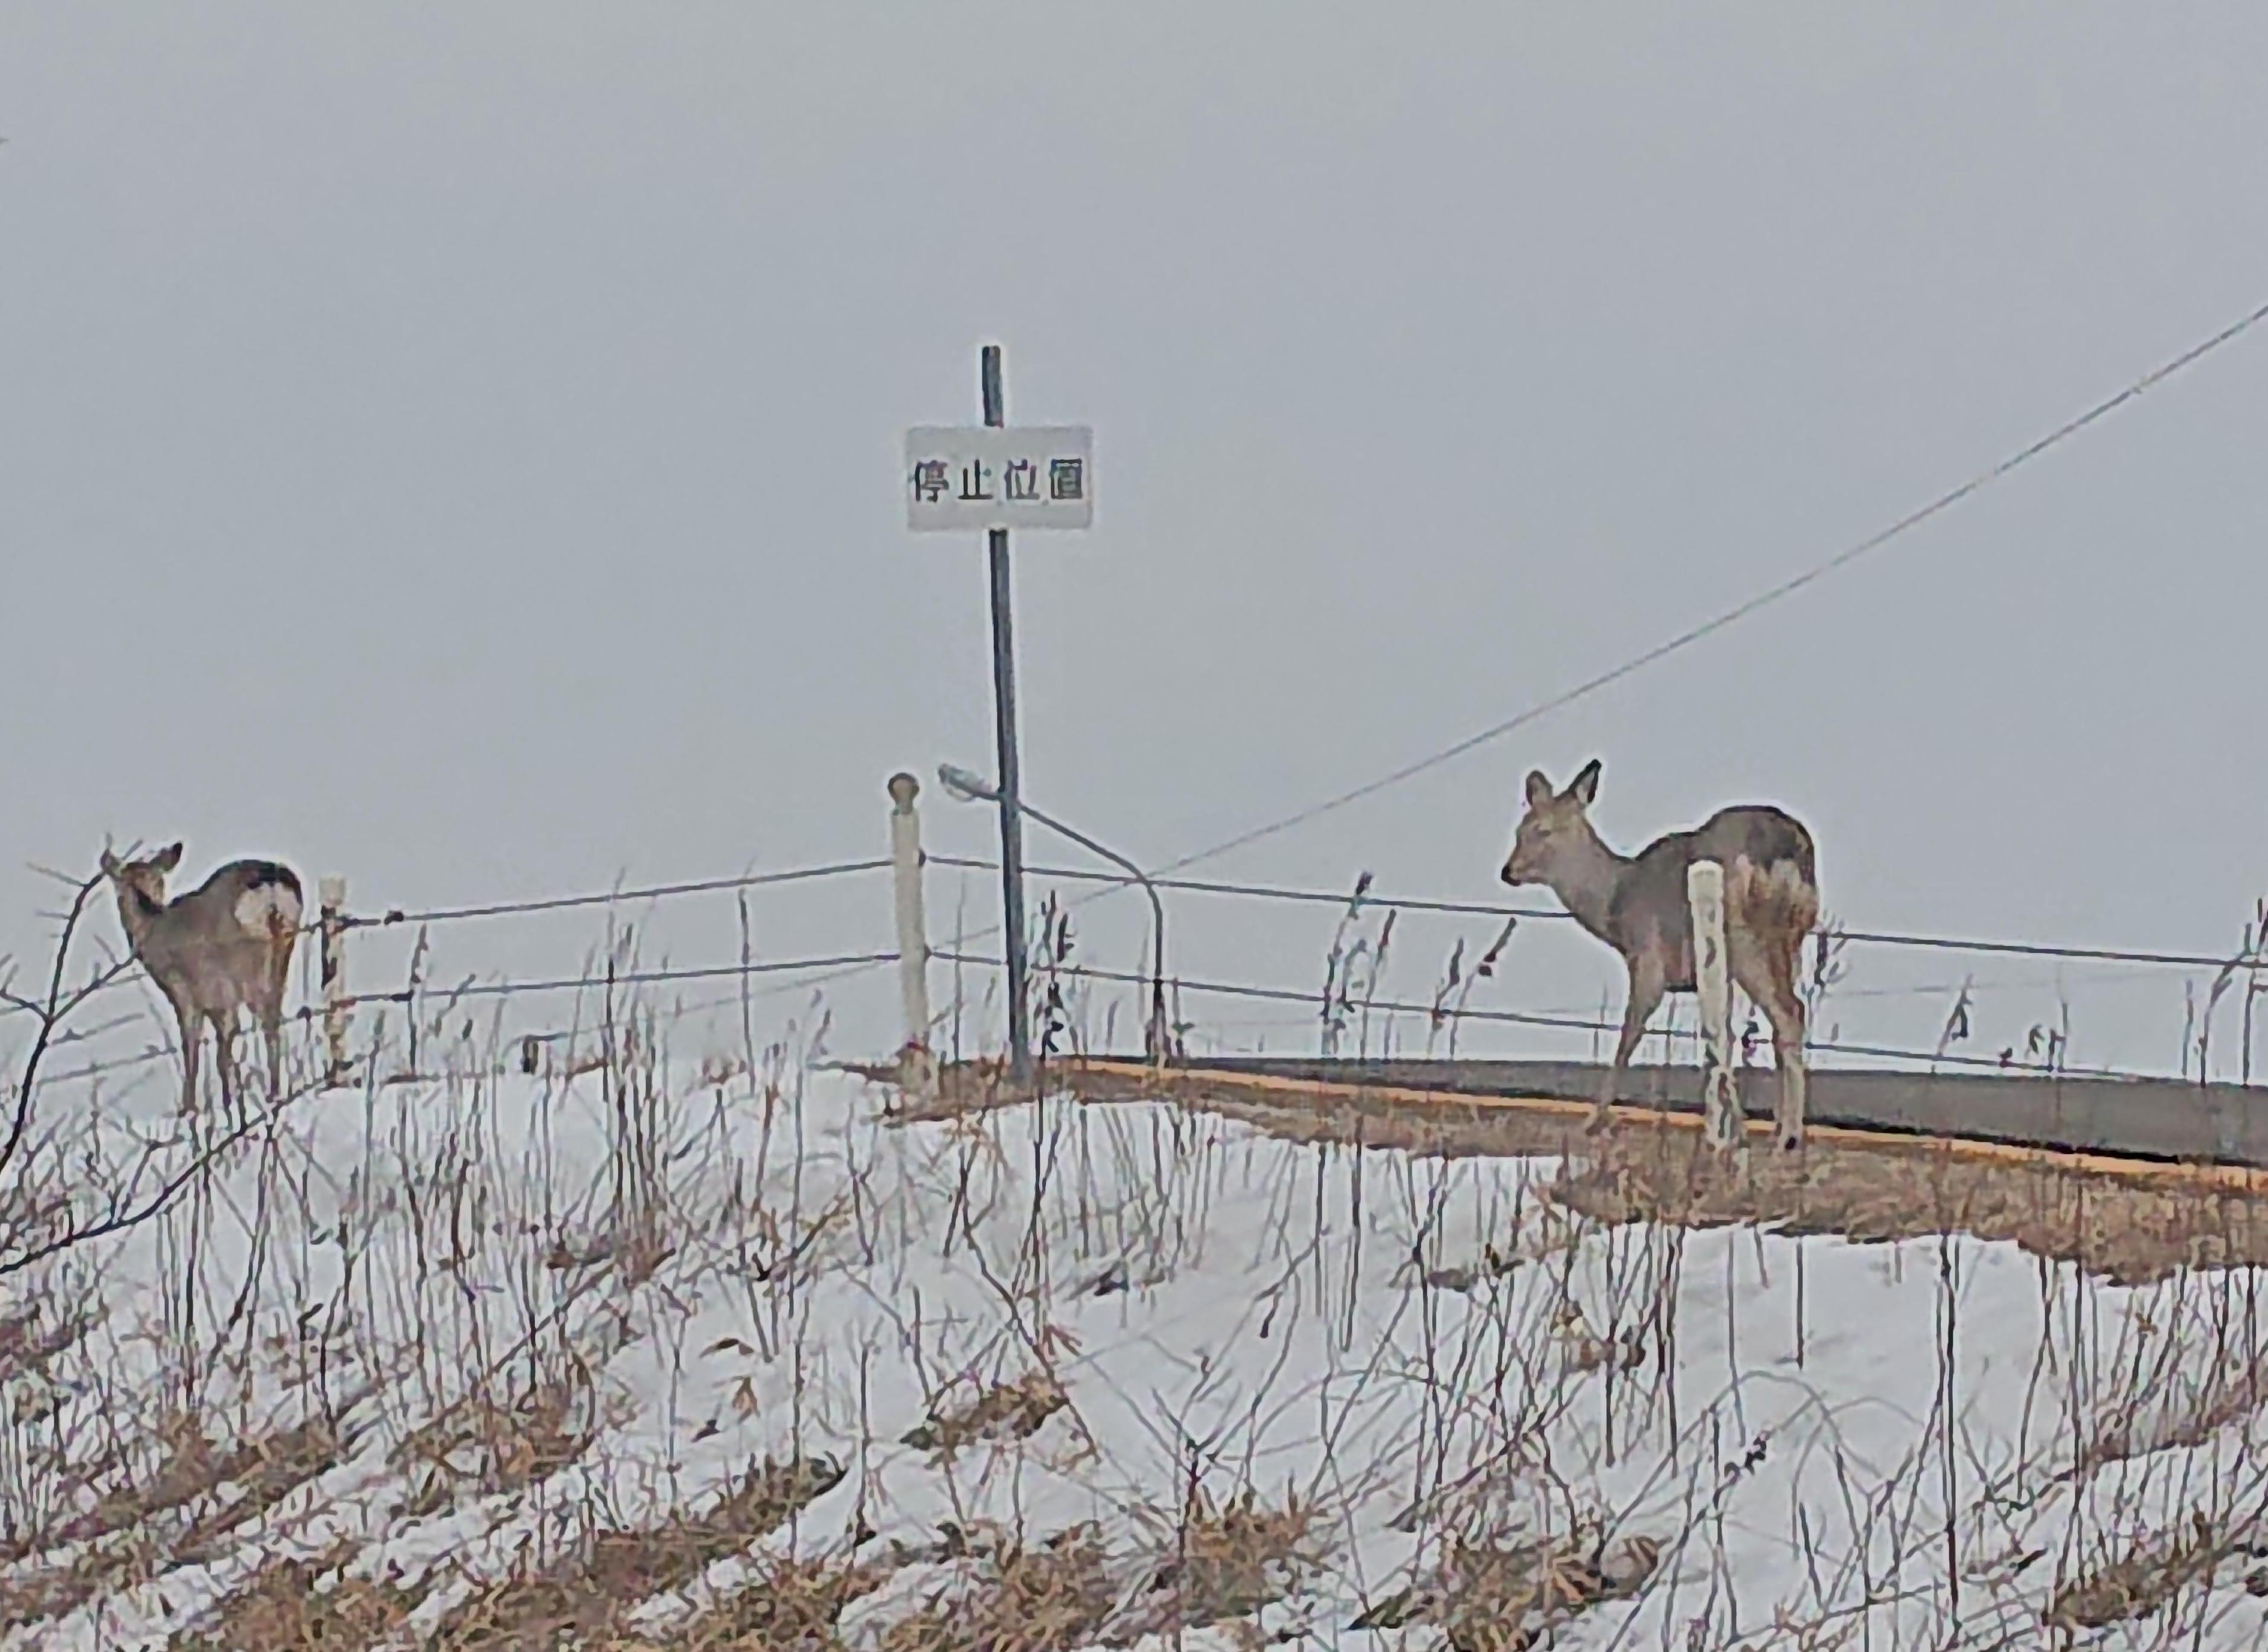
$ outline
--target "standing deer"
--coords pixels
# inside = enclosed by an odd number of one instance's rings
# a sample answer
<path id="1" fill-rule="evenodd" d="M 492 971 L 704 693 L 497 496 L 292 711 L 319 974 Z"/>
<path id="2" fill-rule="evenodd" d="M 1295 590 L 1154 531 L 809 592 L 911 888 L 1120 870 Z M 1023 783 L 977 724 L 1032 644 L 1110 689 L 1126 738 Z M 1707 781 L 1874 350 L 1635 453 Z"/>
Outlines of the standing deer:
<path id="1" fill-rule="evenodd" d="M 1587 817 L 1600 779 L 1601 763 L 1594 759 L 1557 793 L 1540 771 L 1526 777 L 1526 807 L 1500 877 L 1508 886 L 1543 883 L 1587 931 L 1615 948 L 1625 962 L 1630 985 L 1619 1039 L 1591 1127 L 1602 1128 L 1632 1054 L 1665 992 L 1696 990 L 1696 961 L 1686 869 L 1697 860 L 1723 866 L 1727 960 L 1732 978 L 1762 1010 L 1771 1026 L 1779 1078 L 1776 1132 L 1783 1148 L 1800 1147 L 1803 1132 L 1805 1007 L 1797 989 L 1802 944 L 1819 918 L 1814 844 L 1805 827 L 1777 807 L 1749 806 L 1723 808 L 1695 830 L 1662 836 L 1633 857 L 1620 856 L 1602 842 Z"/>
<path id="2" fill-rule="evenodd" d="M 251 1009 L 266 1036 L 271 1105 L 282 1100 L 282 1004 L 303 908 L 301 884 L 289 867 L 264 859 L 241 859 L 221 867 L 197 889 L 168 902 L 165 881 L 180 863 L 182 845 L 178 842 L 147 858 L 123 863 L 106 849 L 100 868 L 114 886 L 122 922 L 133 950 L 174 1010 L 179 1028 L 183 1068 L 182 1110 L 195 1111 L 200 1038 L 204 1022 L 213 1027 L 224 1103 L 233 1104 L 238 1083 L 232 1042 L 241 1009 Z"/>

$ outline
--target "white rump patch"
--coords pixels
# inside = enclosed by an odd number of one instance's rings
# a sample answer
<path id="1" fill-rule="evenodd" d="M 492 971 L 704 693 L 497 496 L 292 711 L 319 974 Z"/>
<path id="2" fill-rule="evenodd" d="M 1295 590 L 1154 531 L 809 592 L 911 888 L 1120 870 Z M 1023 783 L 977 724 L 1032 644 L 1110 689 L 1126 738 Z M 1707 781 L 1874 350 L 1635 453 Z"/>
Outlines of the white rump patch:
<path id="1" fill-rule="evenodd" d="M 1781 860 L 1773 866 L 1771 877 L 1774 893 L 1785 900 L 1794 902 L 1813 893 L 1799 866 L 1793 860 Z"/>
<path id="2" fill-rule="evenodd" d="M 234 909 L 237 920 L 247 933 L 264 935 L 273 929 L 297 930 L 301 919 L 302 905 L 299 897 L 284 883 L 269 883 L 246 891 L 239 899 Z"/>

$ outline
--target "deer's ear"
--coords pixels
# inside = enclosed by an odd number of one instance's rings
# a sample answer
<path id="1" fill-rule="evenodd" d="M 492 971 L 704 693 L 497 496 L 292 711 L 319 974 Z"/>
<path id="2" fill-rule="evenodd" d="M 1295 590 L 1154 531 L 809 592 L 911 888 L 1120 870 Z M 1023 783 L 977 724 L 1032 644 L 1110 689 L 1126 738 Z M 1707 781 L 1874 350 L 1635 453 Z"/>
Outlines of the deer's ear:
<path id="1" fill-rule="evenodd" d="M 151 863 L 154 869 L 160 873 L 168 874 L 177 868 L 182 857 L 184 844 L 177 841 L 153 857 Z"/>
<path id="2" fill-rule="evenodd" d="M 1602 770 L 1601 761 L 1594 758 L 1585 765 L 1571 783 L 1565 794 L 1587 809 L 1594 800 Z"/>
<path id="3" fill-rule="evenodd" d="M 1552 786 L 1542 771 L 1535 770 L 1528 774 L 1525 783 L 1525 796 L 1529 808 L 1536 808 L 1551 800 L 1554 794 Z"/>
<path id="4" fill-rule="evenodd" d="M 104 876 L 114 877 L 121 869 L 122 863 L 109 848 L 106 847 L 100 853 L 99 867 Z"/>

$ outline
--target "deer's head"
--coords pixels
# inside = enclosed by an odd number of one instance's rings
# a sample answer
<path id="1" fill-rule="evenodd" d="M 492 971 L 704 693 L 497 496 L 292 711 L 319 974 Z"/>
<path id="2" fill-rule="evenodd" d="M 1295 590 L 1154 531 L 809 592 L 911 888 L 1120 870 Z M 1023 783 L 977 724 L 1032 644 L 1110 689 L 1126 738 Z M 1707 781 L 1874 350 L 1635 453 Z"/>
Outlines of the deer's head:
<path id="1" fill-rule="evenodd" d="M 1595 758 L 1586 765 L 1564 791 L 1556 791 L 1541 771 L 1532 771 L 1526 778 L 1525 810 L 1517 824 L 1511 851 L 1500 874 L 1506 885 L 1553 884 L 1572 855 L 1587 853 L 1598 844 L 1586 811 L 1595 797 L 1602 765 Z"/>
<path id="2" fill-rule="evenodd" d="M 158 852 L 134 860 L 122 861 L 107 847 L 101 854 L 100 869 L 117 889 L 122 909 L 136 903 L 151 910 L 164 908 L 167 878 L 178 867 L 183 853 L 183 844 L 177 842 Z"/>

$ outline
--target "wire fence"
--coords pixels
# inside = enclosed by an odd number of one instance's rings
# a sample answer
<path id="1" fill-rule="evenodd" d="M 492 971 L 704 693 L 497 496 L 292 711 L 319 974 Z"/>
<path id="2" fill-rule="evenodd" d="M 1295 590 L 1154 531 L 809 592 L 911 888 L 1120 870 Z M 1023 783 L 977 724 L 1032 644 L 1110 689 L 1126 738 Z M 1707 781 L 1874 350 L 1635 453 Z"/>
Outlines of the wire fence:
<path id="1" fill-rule="evenodd" d="M 1367 996 L 1334 999 L 1315 991 L 1189 978 L 1176 976 L 1168 983 L 1177 992 L 1202 996 L 1304 1005 L 1317 1021 L 1343 1011 L 1351 1018 L 1415 1016 L 1440 1032 L 1468 1022 L 1608 1035 L 1619 1032 L 1619 1022 L 1578 1015 L 1440 1003 L 1432 1005 Z M 1807 1051 L 1998 1072 L 2148 1081 L 2163 1075 L 2121 1068 L 2043 1062 L 1953 1051 L 1829 1039 L 1806 1041 Z M 1066 962 L 1042 970 L 1041 976 L 1147 986 L 1148 975 Z M 1689 1045 L 1701 1043 L 1698 1030 L 1672 1024 L 1654 1029 L 1648 1036 Z M 948 952 L 932 952 L 936 961 L 992 968 L 1002 967 L 999 958 Z M 1380 1051 L 1381 1058 L 1407 1051 Z"/>
<path id="2" fill-rule="evenodd" d="M 899 955 L 894 951 L 747 962 L 723 965 L 676 968 L 638 969 L 523 981 L 472 981 L 445 988 L 423 986 L 351 994 L 337 1001 L 346 1007 L 556 993 L 692 982 L 751 978 L 793 973 L 861 970 L 897 962 Z"/>
<path id="3" fill-rule="evenodd" d="M 1969 954 L 2206 969 L 2244 968 L 2250 961 L 2243 953 L 2216 955 L 1983 940 L 1875 930 L 1853 930 L 1832 925 L 1815 933 L 1832 942 Z M 1153 877 L 1148 881 L 1157 889 L 1217 896 L 1263 899 L 1359 910 L 1372 908 L 1525 921 L 1574 921 L 1565 909 L 1391 896 L 1373 889 L 1328 890 L 1222 881 Z M 1125 874 L 1089 869 L 1047 867 L 1026 868 L 1028 876 L 1068 882 L 1138 888 L 1139 881 Z M 952 869 L 998 872 L 998 862 L 968 856 L 928 856 L 924 864 Z"/>
<path id="4" fill-rule="evenodd" d="M 438 924 L 584 908 L 640 903 L 683 896 L 741 891 L 887 870 L 892 863 L 885 858 L 845 861 L 779 871 L 607 890 L 567 896 L 419 910 L 390 909 L 380 915 L 347 915 L 342 919 L 348 928 Z"/>
<path id="5" fill-rule="evenodd" d="M 463 1000 L 513 999 L 709 982 L 734 984 L 732 994 L 678 1008 L 687 1014 L 714 1012 L 755 997 L 816 990 L 890 966 L 901 956 L 895 948 L 687 966 L 600 969 L 528 978 L 466 979 L 449 985 L 414 980 L 401 987 L 348 992 L 306 1006 L 295 1021 L 365 1007 L 447 1007 Z M 630 905 L 861 877 L 890 869 L 888 858 L 868 859 L 533 898 L 339 915 L 342 933 Z M 1324 1023 L 1336 1013 L 1419 1019 L 1431 1029 L 1470 1023 L 1599 1035 L 1618 1032 L 1618 1024 L 1599 1017 L 1520 1008 L 1346 995 L 1344 981 L 1320 989 L 1171 975 L 1175 992 L 1208 999 L 1299 1006 Z M 1337 890 L 1274 883 L 1167 876 L 1145 880 L 1155 891 L 1208 899 L 1256 901 L 1359 913 L 1371 909 L 1506 921 L 1569 922 L 1570 914 L 1551 906 L 1395 895 L 1380 890 L 1367 875 Z M 2257 951 L 2230 955 L 1978 939 L 1831 926 L 1819 933 L 1834 944 L 1918 949 L 1941 953 L 2261 974 L 2268 963 Z M 1817 1052 L 1921 1066 L 2132 1079 L 2157 1076 L 2127 1069 L 2047 1061 L 1830 1037 L 1809 1044 Z M 1146 881 L 1116 871 L 1042 865 L 1027 869 L 1035 881 L 1095 886 L 1103 895 Z M 1146 986 L 1152 977 L 1087 964 L 1042 961 L 1035 977 Z M 935 962 L 997 971 L 1003 960 L 963 949 L 985 931 L 928 954 Z M 171 1044 L 119 1060 L 98 1062 L 57 1077 L 87 1077 L 167 1058 Z M 998 862 L 983 857 L 923 855 L 924 868 L 996 874 Z M 1690 1044 L 1698 1033 L 1674 1026 L 1653 1036 Z M 107 1021 L 93 1031 L 113 1031 L 129 1017 Z M 18 1014 L 33 1007 L 18 1002 L 6 1012 Z"/>
<path id="6" fill-rule="evenodd" d="M 342 921 L 349 930 L 431 925 L 573 910 L 637 904 L 680 897 L 755 889 L 887 871 L 887 858 L 871 858 L 768 872 L 493 903 L 343 914 Z M 2268 961 L 2250 959 L 2245 953 L 2203 953 L 1983 939 L 1832 926 L 1816 933 L 1834 943 L 1975 955 L 2207 970 L 2242 969 Z M 1369 886 L 1333 890 L 1257 882 L 1155 876 L 1145 881 L 1160 891 L 1225 898 L 1248 898 L 1348 910 L 1379 909 L 1503 920 L 1572 922 L 1572 914 L 1557 907 L 1392 895 Z M 1132 889 L 1144 882 L 1123 873 L 1053 866 L 1027 866 L 1027 876 L 1054 881 Z M 950 854 L 924 854 L 923 866 L 947 870 L 998 872 L 995 859 Z M 571 981 L 525 983 L 515 991 L 540 992 L 604 984 L 604 977 L 578 977 Z M 844 959 L 845 963 L 863 970 L 895 961 L 895 952 Z"/>

